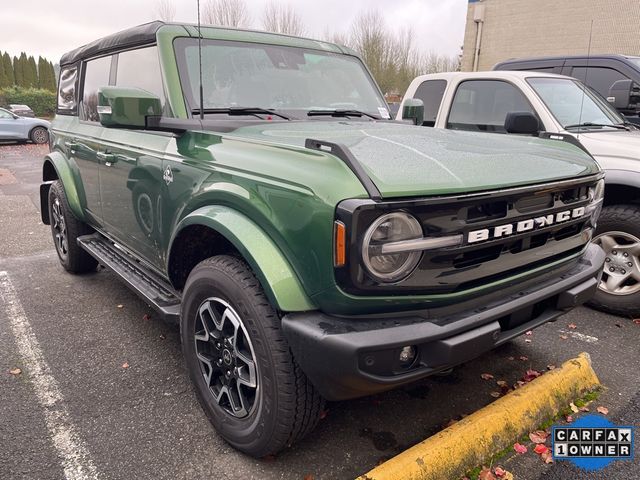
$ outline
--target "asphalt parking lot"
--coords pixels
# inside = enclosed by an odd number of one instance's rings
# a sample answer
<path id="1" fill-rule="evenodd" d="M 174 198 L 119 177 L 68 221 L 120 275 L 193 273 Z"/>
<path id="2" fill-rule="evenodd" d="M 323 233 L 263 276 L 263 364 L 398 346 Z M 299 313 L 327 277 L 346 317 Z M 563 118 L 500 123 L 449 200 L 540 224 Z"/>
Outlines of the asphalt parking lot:
<path id="1" fill-rule="evenodd" d="M 640 326 L 631 319 L 610 316 L 583 307 L 461 367 L 448 376 L 431 378 L 406 388 L 373 397 L 328 404 L 319 426 L 307 439 L 274 458 L 256 460 L 237 453 L 218 437 L 198 405 L 182 363 L 178 327 L 163 322 L 137 297 L 105 270 L 82 276 L 69 275 L 59 266 L 47 226 L 40 224 L 38 191 L 41 160 L 48 148 L 34 145 L 0 145 L 0 272 L 5 272 L 4 302 L 0 303 L 0 479 L 65 479 L 65 458 L 59 456 L 60 449 L 73 445 L 81 449 L 68 454 L 81 456 L 100 479 L 174 479 L 197 478 L 238 479 L 351 479 L 441 429 L 444 425 L 495 400 L 490 393 L 497 390 L 495 380 L 502 379 L 514 384 L 530 368 L 543 371 L 586 350 L 605 388 L 596 405 L 607 406 L 612 422 L 640 425 Z M 596 475 L 582 474 L 562 463 L 546 465 L 532 453 L 508 460 L 508 469 L 519 479 L 560 478 L 640 478 L 637 445 L 635 463 L 620 463 Z M 14 328 L 17 322 L 32 333 L 58 396 L 44 409 L 34 375 L 25 359 Z M 61 423 L 73 433 L 71 441 L 53 427 Z M 483 380 L 481 373 L 492 373 L 494 380 Z M 16 295 L 7 301 L 7 287 Z M 9 373 L 18 367 L 21 374 Z"/>

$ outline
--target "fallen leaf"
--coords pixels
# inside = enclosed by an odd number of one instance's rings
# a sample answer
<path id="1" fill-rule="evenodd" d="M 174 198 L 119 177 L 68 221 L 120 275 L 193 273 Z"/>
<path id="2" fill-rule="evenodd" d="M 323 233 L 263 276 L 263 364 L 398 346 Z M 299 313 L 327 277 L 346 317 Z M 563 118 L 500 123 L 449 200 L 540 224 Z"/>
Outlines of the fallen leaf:
<path id="1" fill-rule="evenodd" d="M 23 371 L 19 368 L 14 368 L 8 371 L 12 375 L 16 376 L 21 374 L 22 372 Z"/>
<path id="2" fill-rule="evenodd" d="M 533 332 L 530 330 L 528 331 L 527 332 L 526 330 L 525 335 L 529 336 L 532 335 Z"/>
<path id="3" fill-rule="evenodd" d="M 507 473 L 505 470 L 498 466 L 494 468 L 494 471 L 495 475 L 501 478 Z"/>
<path id="4" fill-rule="evenodd" d="M 507 471 L 505 471 L 505 473 L 503 477 L 502 476 L 503 480 L 514 480 L 514 476 L 511 472 Z"/>
<path id="5" fill-rule="evenodd" d="M 531 369 L 530 369 L 528 370 L 527 370 L 525 375 L 523 379 L 525 382 L 529 382 L 538 377 L 541 376 L 541 373 L 535 370 Z"/>
<path id="6" fill-rule="evenodd" d="M 122 364 L 122 368 L 124 369 L 128 369 L 129 368 L 129 364 L 126 362 Z"/>
<path id="7" fill-rule="evenodd" d="M 303 480 L 314 480 L 314 476 L 312 474 L 308 474 L 304 476 Z"/>
<path id="8" fill-rule="evenodd" d="M 527 452 L 527 450 L 528 450 L 526 446 L 516 442 L 513 446 L 514 450 L 519 454 L 523 454 Z"/>
<path id="9" fill-rule="evenodd" d="M 515 357 L 511 356 L 510 356 L 506 358 L 510 361 L 514 361 L 515 359 Z"/>
<path id="10" fill-rule="evenodd" d="M 569 337 L 565 335 L 561 335 L 558 337 L 564 340 L 567 340 L 568 338 Z"/>
<path id="11" fill-rule="evenodd" d="M 161 334 L 160 333 L 159 338 L 164 340 L 165 339 L 166 339 L 165 335 Z"/>
<path id="12" fill-rule="evenodd" d="M 547 446 L 541 443 L 539 445 L 538 443 L 534 449 L 534 453 L 542 455 L 540 454 L 545 453 L 549 450 Z"/>
<path id="13" fill-rule="evenodd" d="M 322 410 L 320 413 L 319 417 L 321 420 L 326 418 L 328 414 L 328 410 Z"/>
<path id="14" fill-rule="evenodd" d="M 607 407 L 602 406 L 598 406 L 596 410 L 597 412 L 602 414 L 604 415 L 608 415 L 609 411 Z"/>
<path id="15" fill-rule="evenodd" d="M 570 405 L 569 405 L 572 411 L 572 412 L 577 413 L 579 412 L 579 408 L 572 402 L 571 401 Z"/>
<path id="16" fill-rule="evenodd" d="M 502 395 L 501 392 L 493 391 L 489 393 L 491 394 L 490 395 L 495 398 L 499 398 Z"/>
<path id="17" fill-rule="evenodd" d="M 528 357 L 526 356 L 521 356 L 518 358 L 522 361 L 528 361 Z"/>
<path id="18" fill-rule="evenodd" d="M 557 367 L 555 365 L 551 364 L 549 365 L 547 365 L 547 369 L 549 370 L 553 370 Z"/>
<path id="19" fill-rule="evenodd" d="M 589 412 L 590 410 L 587 406 L 584 406 L 580 407 L 580 412 Z"/>
<path id="20" fill-rule="evenodd" d="M 567 423 L 569 423 L 573 422 L 573 417 L 571 415 L 567 415 L 565 419 Z"/>
<path id="21" fill-rule="evenodd" d="M 142 318 L 143 320 L 147 321 L 151 319 L 151 316 L 148 314 L 144 314 Z"/>
<path id="22" fill-rule="evenodd" d="M 529 433 L 529 437 L 532 442 L 536 444 L 544 444 L 546 441 L 548 436 L 546 432 L 541 430 L 539 430 Z"/>
<path id="23" fill-rule="evenodd" d="M 504 388 L 508 387 L 508 385 L 506 381 L 502 380 L 498 380 L 497 382 L 496 380 L 496 384 L 502 388 Z"/>
<path id="24" fill-rule="evenodd" d="M 479 472 L 478 476 L 478 480 L 495 480 L 495 477 L 489 468 L 485 467 Z"/>
<path id="25" fill-rule="evenodd" d="M 640 319 L 634 319 L 633 321 L 636 325 L 640 325 Z"/>
<path id="26" fill-rule="evenodd" d="M 492 374 L 488 373 L 482 373 L 481 376 L 482 379 L 485 380 L 490 380 L 494 378 L 494 376 Z"/>
<path id="27" fill-rule="evenodd" d="M 571 323 L 567 325 L 568 327 L 568 328 L 572 329 L 576 329 L 577 327 L 577 325 L 573 323 Z"/>
<path id="28" fill-rule="evenodd" d="M 548 451 L 541 454 L 541 457 L 543 461 L 547 464 L 553 463 L 553 460 L 551 451 L 548 450 Z"/>
<path id="29" fill-rule="evenodd" d="M 119 304 L 118 303 L 117 308 L 121 309 L 125 306 L 123 304 Z"/>
<path id="30" fill-rule="evenodd" d="M 532 343 L 532 340 L 530 339 L 525 339 L 525 341 L 524 339 L 525 343 Z"/>

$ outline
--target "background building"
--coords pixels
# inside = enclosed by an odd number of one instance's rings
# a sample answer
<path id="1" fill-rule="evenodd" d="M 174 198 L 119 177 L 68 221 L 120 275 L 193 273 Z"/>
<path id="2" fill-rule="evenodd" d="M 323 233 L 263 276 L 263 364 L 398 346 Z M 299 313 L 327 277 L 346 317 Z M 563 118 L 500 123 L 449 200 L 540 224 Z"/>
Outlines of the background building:
<path id="1" fill-rule="evenodd" d="M 498 62 L 511 58 L 538 56 L 587 54 L 591 24 L 593 19 L 593 30 L 591 44 L 591 53 L 613 53 L 640 55 L 640 0 L 469 0 L 464 41 L 461 70 L 466 71 L 481 70 L 489 70 Z"/>

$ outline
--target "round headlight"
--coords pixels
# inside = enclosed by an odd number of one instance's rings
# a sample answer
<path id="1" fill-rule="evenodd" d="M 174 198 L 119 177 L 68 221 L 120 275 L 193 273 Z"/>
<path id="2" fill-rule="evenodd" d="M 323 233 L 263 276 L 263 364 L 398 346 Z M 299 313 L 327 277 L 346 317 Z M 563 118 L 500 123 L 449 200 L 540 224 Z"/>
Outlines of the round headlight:
<path id="1" fill-rule="evenodd" d="M 363 242 L 363 263 L 370 275 L 379 281 L 387 283 L 397 282 L 407 277 L 417 265 L 423 252 L 416 251 L 382 254 L 382 245 L 389 243 L 422 238 L 423 234 L 421 226 L 417 219 L 410 215 L 403 212 L 396 212 L 381 216 L 370 226 L 365 235 Z"/>

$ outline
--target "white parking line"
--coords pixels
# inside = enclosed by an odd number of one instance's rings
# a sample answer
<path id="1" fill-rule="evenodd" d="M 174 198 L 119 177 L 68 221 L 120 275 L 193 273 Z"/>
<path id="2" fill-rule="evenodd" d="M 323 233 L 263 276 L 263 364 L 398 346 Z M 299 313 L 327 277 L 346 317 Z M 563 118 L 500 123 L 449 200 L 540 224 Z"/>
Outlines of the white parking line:
<path id="1" fill-rule="evenodd" d="M 46 425 L 53 444 L 61 460 L 66 480 L 91 480 L 99 478 L 97 470 L 84 443 L 77 433 L 70 416 L 66 408 L 61 391 L 48 365 L 44 359 L 43 353 L 26 316 L 24 309 L 18 298 L 16 291 L 6 271 L 0 271 L 0 299 L 4 307 L 21 358 L 40 405 L 44 409 Z"/>
<path id="2" fill-rule="evenodd" d="M 561 329 L 559 332 L 565 335 L 568 335 L 575 339 L 580 340 L 587 343 L 594 343 L 600 340 L 596 337 L 588 335 L 573 331 L 566 331 Z"/>

